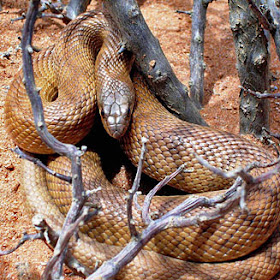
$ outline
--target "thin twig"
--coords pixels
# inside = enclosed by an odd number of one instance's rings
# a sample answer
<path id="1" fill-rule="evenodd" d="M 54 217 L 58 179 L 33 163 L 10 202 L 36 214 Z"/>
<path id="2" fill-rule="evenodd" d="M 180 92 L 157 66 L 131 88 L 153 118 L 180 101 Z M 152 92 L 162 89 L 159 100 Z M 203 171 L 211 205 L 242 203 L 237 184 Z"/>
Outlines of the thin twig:
<path id="1" fill-rule="evenodd" d="M 151 217 L 149 214 L 150 207 L 151 201 L 152 199 L 155 195 L 161 188 L 167 184 L 180 173 L 182 172 L 186 165 L 184 164 L 182 164 L 178 169 L 168 176 L 167 176 L 161 181 L 146 195 L 143 206 L 142 213 L 142 218 L 143 222 L 147 225 L 152 221 Z"/>
<path id="2" fill-rule="evenodd" d="M 269 93 L 265 92 L 261 93 L 256 91 L 250 90 L 252 89 L 247 89 L 241 86 L 240 87 L 241 89 L 250 94 L 260 99 L 273 98 L 278 99 L 276 98 L 280 98 L 280 93 Z"/>
<path id="3" fill-rule="evenodd" d="M 265 128 L 263 128 L 265 132 L 266 131 L 269 135 L 270 136 L 271 136 L 279 140 L 280 138 L 280 134 L 278 133 L 274 133 L 270 131 Z"/>
<path id="4" fill-rule="evenodd" d="M 37 18 L 53 18 L 60 19 L 64 20 L 65 18 L 66 17 L 62 14 L 58 14 L 46 13 L 41 13 L 41 15 Z"/>
<path id="5" fill-rule="evenodd" d="M 51 169 L 47 166 L 39 159 L 26 153 L 23 151 L 18 147 L 15 148 L 11 150 L 20 156 L 20 158 L 27 160 L 33 163 L 42 168 L 48 173 L 58 178 L 71 184 L 72 182 L 72 177 L 68 176 L 58 173 Z"/>
<path id="6" fill-rule="evenodd" d="M 180 14 L 181 13 L 186 14 L 191 16 L 193 14 L 193 10 L 185 11 L 187 10 L 176 10 L 175 12 Z"/>
<path id="7" fill-rule="evenodd" d="M 200 156 L 196 154 L 195 155 L 196 159 L 198 160 L 200 164 L 201 164 L 210 170 L 215 174 L 221 176 L 225 178 L 236 178 L 239 176 L 248 184 L 256 184 L 261 183 L 266 180 L 270 178 L 274 175 L 279 172 L 280 166 L 280 158 L 278 158 L 274 161 L 271 162 L 267 164 L 263 164 L 258 162 L 254 162 L 248 165 L 244 168 L 243 167 L 239 167 L 233 170 L 226 172 L 225 172 L 221 169 L 215 167 L 211 165 L 208 161 L 204 159 Z M 276 167 L 256 177 L 253 176 L 248 172 L 255 168 L 261 168 L 272 167 L 270 166 L 274 166 Z"/>
<path id="8" fill-rule="evenodd" d="M 144 156 L 146 151 L 146 147 L 145 145 L 147 141 L 147 139 L 143 137 L 142 138 L 142 145 L 141 152 L 138 164 L 137 171 L 132 187 L 129 191 L 129 193 L 127 201 L 127 213 L 128 225 L 130 232 L 131 237 L 137 237 L 138 235 L 133 218 L 133 214 L 132 210 L 133 200 L 137 205 L 138 203 L 135 197 L 140 185 L 140 182 L 142 171 Z M 134 199 L 134 197 L 135 198 L 135 202 Z"/>
<path id="9" fill-rule="evenodd" d="M 42 232 L 38 232 L 40 233 L 31 234 L 23 233 L 23 237 L 22 238 L 17 245 L 13 248 L 9 250 L 3 251 L 0 250 L 0 256 L 2 256 L 10 254 L 15 251 L 20 247 L 27 241 L 31 240 L 31 241 L 39 239 L 42 240 L 44 239 L 44 236 Z"/>

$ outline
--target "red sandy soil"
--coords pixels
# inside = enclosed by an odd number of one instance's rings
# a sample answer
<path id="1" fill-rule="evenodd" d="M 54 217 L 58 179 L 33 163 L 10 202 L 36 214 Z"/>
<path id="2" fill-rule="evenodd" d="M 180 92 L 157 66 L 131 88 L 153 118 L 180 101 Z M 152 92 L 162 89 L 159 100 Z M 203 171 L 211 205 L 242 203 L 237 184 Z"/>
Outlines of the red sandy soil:
<path id="1" fill-rule="evenodd" d="M 15 147 L 11 140 L 7 137 L 4 126 L 3 113 L 4 102 L 8 87 L 21 63 L 21 54 L 19 47 L 21 32 L 23 21 L 17 21 L 11 24 L 10 20 L 18 17 L 26 8 L 26 1 L 20 0 L 14 1 L 10 0 L 4 1 L 4 7 L 0 15 L 0 113 L 1 117 L 0 128 L 0 250 L 7 250 L 16 245 L 24 232 L 34 232 L 30 219 L 25 208 L 23 192 L 20 183 L 20 177 L 25 176 L 20 173 L 19 159 L 10 149 Z M 229 25 L 228 6 L 225 0 L 210 3 L 208 10 L 205 44 L 206 79 L 205 83 L 206 103 L 202 115 L 210 125 L 215 127 L 235 133 L 239 132 L 238 117 L 238 110 L 239 80 L 237 75 L 235 54 L 231 31 Z M 141 2 L 141 9 L 148 24 L 153 33 L 159 40 L 166 55 L 178 77 L 184 84 L 188 85 L 189 77 L 189 59 L 191 28 L 191 19 L 188 15 L 175 13 L 175 10 L 191 10 L 191 3 L 183 0 L 162 1 L 149 0 Z M 51 251 L 42 241 L 34 241 L 26 244 L 10 255 L 0 258 L 0 279 L 38 279 L 44 268 L 48 259 L 51 255 Z M 34 36 L 34 46 L 43 47 L 54 43 L 64 25 L 58 20 L 45 19 L 37 21 Z M 271 129 L 277 133 L 280 119 L 277 108 L 278 102 L 274 102 L 271 117 Z M 272 50 L 271 71 L 277 79 L 280 75 L 280 64 L 274 50 Z M 80 279 L 70 275 L 70 271 L 66 269 L 67 279 Z M 94 0 L 89 9 L 93 9 L 99 5 Z M 2 55 L 6 52 L 10 53 L 9 59 Z M 279 86 L 278 79 L 272 86 Z"/>

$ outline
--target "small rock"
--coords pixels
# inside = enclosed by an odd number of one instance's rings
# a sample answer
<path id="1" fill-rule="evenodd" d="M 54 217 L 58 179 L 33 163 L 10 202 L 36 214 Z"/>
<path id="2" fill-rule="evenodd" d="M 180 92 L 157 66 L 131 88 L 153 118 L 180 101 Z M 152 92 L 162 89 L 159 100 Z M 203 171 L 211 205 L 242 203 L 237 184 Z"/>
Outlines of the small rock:
<path id="1" fill-rule="evenodd" d="M 15 192 L 17 192 L 20 186 L 20 183 L 18 182 L 17 181 L 13 187 L 12 186 L 12 191 Z"/>
<path id="2" fill-rule="evenodd" d="M 14 167 L 15 168 L 13 164 L 10 160 L 6 160 L 4 163 L 4 167 L 7 169 L 12 171 L 13 169 L 14 171 Z"/>

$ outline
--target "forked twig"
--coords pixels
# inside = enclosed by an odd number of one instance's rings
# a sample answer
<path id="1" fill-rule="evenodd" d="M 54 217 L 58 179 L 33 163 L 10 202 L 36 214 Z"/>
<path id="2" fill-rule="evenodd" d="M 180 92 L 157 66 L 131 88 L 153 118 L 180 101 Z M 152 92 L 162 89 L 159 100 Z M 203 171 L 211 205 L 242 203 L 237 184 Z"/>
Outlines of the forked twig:
<path id="1" fill-rule="evenodd" d="M 37 230 L 38 231 L 43 234 L 45 242 L 53 247 L 55 247 L 56 243 L 59 238 L 59 232 L 56 232 L 46 221 L 42 215 L 38 214 L 34 216 L 32 220 L 33 224 Z M 64 262 L 66 263 L 68 267 L 72 269 L 77 274 L 83 276 L 81 275 L 89 274 L 89 272 L 86 267 L 82 267 L 80 263 L 74 258 L 70 252 L 67 252 Z M 58 267 L 54 267 L 56 271 L 59 271 L 61 266 L 60 262 L 56 262 L 58 263 Z M 78 224 L 78 222 L 72 226 L 72 229 L 75 233 L 76 229 L 77 228 L 75 228 Z M 58 277 L 61 277 L 61 273 L 60 276 Z M 55 279 L 57 278 L 52 277 Z"/>
<path id="2" fill-rule="evenodd" d="M 274 175 L 279 172 L 280 166 L 280 157 L 273 161 L 272 162 L 263 164 L 258 162 L 253 162 L 245 167 L 239 167 L 233 170 L 226 172 L 225 172 L 221 169 L 215 167 L 208 163 L 208 161 L 204 159 L 200 156 L 196 154 L 195 155 L 195 156 L 199 162 L 201 164 L 210 170 L 215 174 L 216 174 L 225 178 L 236 178 L 239 176 L 248 184 L 258 184 L 270 178 Z M 272 167 L 270 166 L 275 166 L 275 168 L 268 171 L 256 177 L 253 176 L 248 172 L 255 168 L 263 168 Z"/>
<path id="3" fill-rule="evenodd" d="M 161 181 L 146 195 L 143 206 L 142 213 L 142 218 L 143 222 L 147 225 L 152 221 L 151 217 L 149 213 L 149 210 L 152 199 L 155 195 L 162 187 L 166 185 L 174 178 L 180 173 L 182 172 L 185 167 L 185 164 L 182 164 L 178 169 L 171 174 L 167 176 Z"/>
<path id="4" fill-rule="evenodd" d="M 77 231 L 79 227 L 79 225 L 87 219 L 89 212 L 88 214 L 89 209 L 85 207 L 82 209 L 84 209 L 82 213 L 72 224 L 68 226 L 66 230 L 60 233 L 59 239 L 63 240 L 62 241 L 56 245 L 54 250 L 53 255 L 50 260 L 49 260 L 46 268 L 41 278 L 42 279 L 52 279 L 51 276 L 55 279 L 59 279 L 61 277 L 62 273 L 62 268 L 66 254 L 66 249 L 69 243 L 70 239 Z M 97 213 L 98 209 L 94 212 Z"/>
<path id="5" fill-rule="evenodd" d="M 132 208 L 133 202 L 134 200 L 135 205 L 138 205 L 137 199 L 137 195 L 136 194 L 139 188 L 140 184 L 141 175 L 142 173 L 143 161 L 146 149 L 145 145 L 147 141 L 147 139 L 143 137 L 142 138 L 142 145 L 141 152 L 139 160 L 136 174 L 132 187 L 128 192 L 127 207 L 127 212 L 128 226 L 130 231 L 131 237 L 137 237 L 138 235 L 133 218 L 133 213 Z"/>
<path id="6" fill-rule="evenodd" d="M 45 171 L 53 176 L 58 178 L 71 184 L 72 182 L 72 177 L 68 176 L 58 173 L 51 169 L 47 166 L 39 159 L 26 153 L 18 147 L 17 147 L 13 149 L 14 152 L 18 154 L 20 158 L 27 160 L 31 162 L 44 169 Z"/>

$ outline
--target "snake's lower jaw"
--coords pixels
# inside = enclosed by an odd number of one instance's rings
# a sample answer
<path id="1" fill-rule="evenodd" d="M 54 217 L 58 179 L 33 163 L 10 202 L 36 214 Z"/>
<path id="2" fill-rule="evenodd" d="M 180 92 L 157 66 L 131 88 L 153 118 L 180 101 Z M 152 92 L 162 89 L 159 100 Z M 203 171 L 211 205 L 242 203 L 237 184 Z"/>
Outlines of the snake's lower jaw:
<path id="1" fill-rule="evenodd" d="M 120 139 L 125 133 L 126 132 L 122 133 L 116 132 L 113 134 L 110 135 L 115 139 Z"/>

